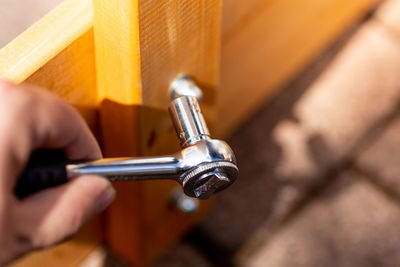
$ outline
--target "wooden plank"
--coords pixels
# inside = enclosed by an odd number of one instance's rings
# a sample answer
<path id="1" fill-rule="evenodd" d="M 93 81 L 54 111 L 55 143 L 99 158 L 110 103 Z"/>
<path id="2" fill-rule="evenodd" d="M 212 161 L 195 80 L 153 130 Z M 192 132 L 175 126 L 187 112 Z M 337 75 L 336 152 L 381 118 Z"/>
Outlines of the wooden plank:
<path id="1" fill-rule="evenodd" d="M 98 102 L 95 66 L 92 22 L 93 14 L 90 0 L 67 0 L 0 50 L 0 77 L 19 83 L 26 82 L 46 88 L 77 107 L 86 120 L 93 131 L 97 134 L 97 127 L 96 109 Z"/>
<path id="2" fill-rule="evenodd" d="M 169 85 L 178 74 L 185 73 L 192 75 L 198 83 L 210 89 L 216 89 L 218 83 L 219 73 L 220 38 L 221 0 L 205 0 L 201 1 L 187 0 L 139 1 L 140 12 L 140 24 L 141 62 L 143 93 L 143 105 L 157 107 L 165 109 L 170 102 L 168 92 Z M 206 91 L 206 100 L 202 105 L 212 106 L 213 91 Z"/>
<path id="3" fill-rule="evenodd" d="M 168 88 L 171 81 L 180 73 L 187 73 L 193 76 L 201 83 L 206 84 L 207 88 L 215 88 L 218 76 L 219 33 L 221 5 L 221 0 L 184 0 L 146 1 L 120 0 L 116 1 L 94 0 L 94 17 L 99 93 L 105 100 L 102 110 L 105 154 L 110 155 L 144 155 L 169 153 L 176 149 L 178 144 L 167 113 L 167 108 L 170 101 L 168 97 Z M 157 255 L 178 238 L 178 236 L 197 220 L 199 216 L 185 216 L 171 209 L 170 204 L 171 191 L 177 184 L 157 181 L 117 185 L 118 191 L 116 202 L 109 213 L 108 226 L 108 241 L 117 253 L 133 264 L 141 265 Z M 208 111 L 212 106 L 212 89 L 207 92 Z M 173 231 L 170 227 L 171 222 L 175 223 Z M 136 135 L 140 125 L 139 137 Z"/>
<path id="4" fill-rule="evenodd" d="M 75 106 L 80 112 L 96 136 L 100 139 L 97 110 L 99 103 L 96 78 L 93 33 L 91 28 L 69 45 L 56 56 L 36 71 L 23 82 L 38 85 L 51 91 L 69 103 Z"/>
<path id="5" fill-rule="evenodd" d="M 180 0 L 148 1 L 142 0 L 139 5 L 140 23 L 141 62 L 143 97 L 143 105 L 148 108 L 141 113 L 141 152 L 145 155 L 157 155 L 175 152 L 179 149 L 176 135 L 173 129 L 166 109 L 170 102 L 168 91 L 171 81 L 181 73 L 186 73 L 192 76 L 202 86 L 205 96 L 202 106 L 207 122 L 213 131 L 215 103 L 214 99 L 218 83 L 219 74 L 221 6 L 222 0 L 206 0 L 202 1 L 192 0 Z M 182 234 L 205 215 L 210 206 L 210 202 L 202 201 L 199 211 L 188 216 L 170 207 L 170 200 L 172 192 L 178 185 L 173 182 L 144 182 L 143 192 L 144 206 L 143 211 L 147 237 L 144 241 L 145 254 L 149 259 L 154 258 L 167 247 L 172 245 Z M 150 142 L 146 141 L 153 137 Z"/>
<path id="6" fill-rule="evenodd" d="M 249 18 L 242 21 L 240 26 L 236 26 L 234 31 L 224 36 L 222 48 L 221 85 L 217 99 L 218 135 L 226 135 L 236 128 L 247 118 L 290 77 L 298 71 L 328 44 L 332 41 L 349 25 L 354 22 L 375 4 L 379 0 L 356 0 L 352 1 L 340 0 L 328 0 L 324 1 L 314 0 L 293 1 L 289 0 L 265 0 L 260 3 L 255 13 Z M 237 103 L 234 108 L 227 103 Z M 224 17 L 231 15 L 224 13 Z"/>
<path id="7" fill-rule="evenodd" d="M 223 8 L 222 31 L 222 36 L 223 40 L 227 38 L 231 34 L 235 34 L 235 32 L 239 30 L 239 28 L 246 24 L 246 21 L 251 20 L 255 16 L 257 16 L 258 11 L 265 9 L 267 5 L 272 5 L 276 0 L 223 0 Z"/>
<path id="8" fill-rule="evenodd" d="M 98 80 L 99 95 L 100 99 L 108 99 L 123 104 L 139 104 L 141 100 L 140 61 L 139 24 L 138 1 L 123 1 L 93 0 L 96 50 Z"/>
<path id="9" fill-rule="evenodd" d="M 89 256 L 98 246 L 99 240 L 95 241 L 96 239 L 94 237 L 99 234 L 99 230 L 97 226 L 100 224 L 95 224 L 96 227 L 93 230 L 94 223 L 88 226 L 75 238 L 71 241 L 66 242 L 51 249 L 36 252 L 32 253 L 25 257 L 15 262 L 10 266 L 15 267 L 36 267 L 51 266 L 64 267 L 77 266 Z"/>
<path id="10" fill-rule="evenodd" d="M 141 101 L 140 58 L 138 18 L 138 1 L 123 1 L 93 0 L 95 37 L 99 95 L 103 102 L 101 106 L 101 115 L 103 138 L 103 151 L 106 156 L 139 156 L 139 114 L 138 107 Z M 143 260 L 143 252 L 142 241 L 143 237 L 142 226 L 142 182 L 136 183 L 114 183 L 117 193 L 117 197 L 107 215 L 106 241 L 117 253 L 134 264 L 140 264 Z"/>
<path id="11" fill-rule="evenodd" d="M 42 66 L 89 30 L 92 25 L 92 13 L 90 0 L 67 0 L 60 5 L 46 16 L 28 29 L 9 44 L 0 50 L 0 77 L 4 77 L 16 82 L 22 82 L 35 72 Z"/>

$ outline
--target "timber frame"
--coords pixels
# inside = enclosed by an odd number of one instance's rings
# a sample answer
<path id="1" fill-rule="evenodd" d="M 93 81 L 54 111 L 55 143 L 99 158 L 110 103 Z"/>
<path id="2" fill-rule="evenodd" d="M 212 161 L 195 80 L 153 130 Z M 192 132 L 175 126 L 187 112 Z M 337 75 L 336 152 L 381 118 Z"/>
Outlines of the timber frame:
<path id="1" fill-rule="evenodd" d="M 220 137 L 228 135 L 246 119 L 292 75 L 297 72 L 353 22 L 364 14 L 379 1 L 375 0 L 328 0 L 324 1 L 306 0 L 298 1 L 284 0 L 120 0 L 66 0 L 0 51 L 0 77 L 19 83 L 26 82 L 46 88 L 77 107 L 102 145 L 106 156 L 150 155 L 170 152 L 175 149 L 170 140 L 175 137 L 165 111 L 168 100 L 166 91 L 172 79 L 181 73 L 191 74 L 205 90 L 204 108 L 207 121 L 211 121 L 213 133 Z M 210 203 L 205 201 L 198 213 L 191 215 L 182 214 L 169 206 L 169 197 L 174 184 L 167 182 L 139 182 L 130 184 L 117 184 L 118 198 L 107 212 L 94 220 L 75 239 L 50 250 L 36 253 L 15 264 L 15 266 L 76 266 L 97 247 L 106 244 L 127 261 L 136 265 L 146 264 L 174 243 L 191 226 L 200 220 L 208 210 Z"/>

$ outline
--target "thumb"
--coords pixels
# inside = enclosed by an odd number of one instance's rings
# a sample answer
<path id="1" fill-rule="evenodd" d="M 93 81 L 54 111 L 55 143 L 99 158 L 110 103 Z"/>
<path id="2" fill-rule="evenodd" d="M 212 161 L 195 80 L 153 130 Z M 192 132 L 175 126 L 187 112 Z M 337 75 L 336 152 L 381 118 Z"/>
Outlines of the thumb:
<path id="1" fill-rule="evenodd" d="M 17 222 L 21 224 L 17 226 L 20 236 L 25 237 L 31 246 L 36 249 L 51 246 L 64 240 L 74 234 L 93 216 L 104 210 L 115 198 L 115 191 L 110 182 L 103 178 L 95 176 L 81 176 L 66 184 L 53 189 L 45 190 L 25 199 L 18 203 L 17 214 L 18 218 Z"/>

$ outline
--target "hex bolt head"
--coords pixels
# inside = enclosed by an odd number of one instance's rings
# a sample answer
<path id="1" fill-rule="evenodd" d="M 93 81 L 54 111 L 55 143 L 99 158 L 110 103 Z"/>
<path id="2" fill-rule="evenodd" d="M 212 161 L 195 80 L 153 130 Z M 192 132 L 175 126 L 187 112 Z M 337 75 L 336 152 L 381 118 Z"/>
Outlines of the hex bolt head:
<path id="1" fill-rule="evenodd" d="M 194 192 L 196 197 L 200 199 L 206 200 L 207 199 L 211 196 L 219 189 L 223 187 L 228 184 L 229 184 L 230 180 L 229 179 L 225 173 L 217 169 L 213 171 L 205 174 L 200 178 L 197 186 L 195 186 Z"/>
<path id="2" fill-rule="evenodd" d="M 180 97 L 185 96 L 191 96 L 195 97 L 199 101 L 201 101 L 203 97 L 203 93 L 202 91 L 191 77 L 187 75 L 180 75 L 178 78 L 173 81 L 170 87 L 170 99 L 173 100 Z"/>

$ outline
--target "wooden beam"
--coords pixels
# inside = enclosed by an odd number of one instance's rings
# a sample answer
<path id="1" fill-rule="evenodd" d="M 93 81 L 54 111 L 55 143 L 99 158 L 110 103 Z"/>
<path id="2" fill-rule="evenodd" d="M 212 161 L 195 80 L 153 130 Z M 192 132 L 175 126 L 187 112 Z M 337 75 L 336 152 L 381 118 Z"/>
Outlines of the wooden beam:
<path id="1" fill-rule="evenodd" d="M 139 31 L 139 18 L 138 1 L 125 1 L 93 0 L 97 67 L 99 95 L 100 99 L 108 99 L 123 104 L 140 104 L 141 100 L 141 89 L 140 52 Z"/>
<path id="2" fill-rule="evenodd" d="M 90 0 L 67 0 L 20 35 L 6 46 L 0 50 L 0 77 L 17 83 L 26 82 L 46 88 L 77 107 L 86 120 L 93 131 L 98 135 L 96 109 L 99 103 L 97 91 L 92 23 L 93 14 Z"/>
<path id="3" fill-rule="evenodd" d="M 33 25 L 23 33 L 6 46 L 0 50 L 0 77 L 6 78 L 15 82 L 21 82 L 25 80 L 40 68 L 83 35 L 89 31 L 92 26 L 92 9 L 90 0 L 67 0 L 60 5 L 46 16 Z"/>
<path id="4" fill-rule="evenodd" d="M 141 152 L 145 155 L 157 155 L 175 152 L 179 149 L 176 136 L 166 110 L 170 102 L 168 91 L 171 82 L 181 73 L 189 74 L 202 86 L 205 97 L 201 104 L 208 124 L 213 132 L 215 115 L 215 97 L 218 85 L 220 56 L 222 0 L 174 0 L 152 1 L 140 0 L 139 5 L 139 14 L 141 58 L 141 69 L 143 105 L 150 108 L 141 113 Z M 143 211 L 146 229 L 146 238 L 144 243 L 145 255 L 150 259 L 154 258 L 167 247 L 172 245 L 180 236 L 205 215 L 210 206 L 210 202 L 202 201 L 198 212 L 191 215 L 186 215 L 168 206 L 170 202 L 171 194 L 177 184 L 173 182 L 145 182 L 143 189 L 144 207 Z"/>
<path id="5" fill-rule="evenodd" d="M 98 85 L 99 95 L 103 102 L 101 106 L 101 116 L 103 139 L 103 151 L 106 156 L 136 156 L 140 154 L 139 147 L 139 106 L 141 102 L 140 55 L 138 1 L 123 1 L 95 0 L 93 1 Z M 134 264 L 141 264 L 144 256 L 142 242 L 143 236 L 142 217 L 142 182 L 136 183 L 114 183 L 117 193 L 117 197 L 107 215 L 106 241 L 120 255 Z"/>
<path id="6" fill-rule="evenodd" d="M 77 266 L 89 256 L 92 252 L 98 248 L 100 241 L 94 237 L 100 233 L 98 227 L 93 228 L 94 224 L 92 223 L 74 239 L 59 245 L 51 249 L 34 252 L 15 262 L 10 266 L 15 267 L 40 267 L 47 266 L 68 267 Z"/>
<path id="7" fill-rule="evenodd" d="M 222 0 L 204 0 L 200 1 L 190 0 L 173 0 L 153 1 L 139 0 L 140 18 L 139 17 L 140 32 L 141 54 L 141 74 L 143 89 L 143 104 L 154 107 L 165 108 L 169 103 L 168 88 L 171 82 L 179 73 L 187 73 L 194 77 L 198 83 L 210 89 L 215 90 L 218 84 L 219 72 L 220 42 L 220 28 Z M 206 106 L 213 106 L 212 98 L 215 92 L 206 91 Z"/>
<path id="8" fill-rule="evenodd" d="M 189 73 L 199 82 L 210 88 L 215 88 L 217 84 L 219 65 L 220 21 L 221 0 L 174 0 L 150 1 L 118 0 L 114 1 L 102 0 L 94 0 L 94 20 L 99 93 L 104 102 L 102 109 L 102 120 L 105 154 L 110 155 L 144 155 L 169 153 L 179 148 L 167 112 L 169 102 L 168 89 L 170 82 L 181 73 Z M 169 206 L 172 189 L 178 184 L 157 181 L 126 184 L 116 184 L 118 192 L 116 201 L 109 213 L 108 228 L 108 241 L 112 248 L 131 263 L 141 265 L 157 255 L 173 242 L 204 213 L 204 209 L 192 216 L 184 216 Z M 208 111 L 212 109 L 212 89 L 207 92 Z M 170 228 L 173 221 L 174 229 Z"/>

